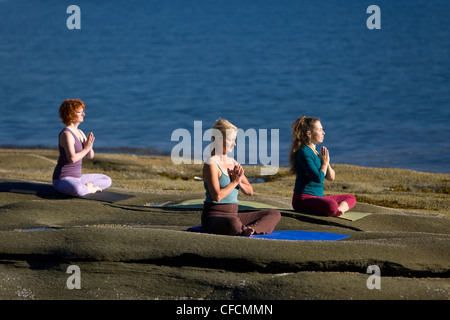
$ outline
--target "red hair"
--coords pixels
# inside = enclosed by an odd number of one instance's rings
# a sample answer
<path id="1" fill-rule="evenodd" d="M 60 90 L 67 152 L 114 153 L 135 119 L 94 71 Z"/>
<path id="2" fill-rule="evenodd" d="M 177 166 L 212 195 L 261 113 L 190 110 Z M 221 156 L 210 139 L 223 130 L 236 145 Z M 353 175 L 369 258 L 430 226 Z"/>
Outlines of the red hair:
<path id="1" fill-rule="evenodd" d="M 76 117 L 76 112 L 77 112 L 79 108 L 85 109 L 85 106 L 83 102 L 79 99 L 66 99 L 61 105 L 59 109 L 59 116 L 64 124 L 69 125 L 73 123 Z"/>

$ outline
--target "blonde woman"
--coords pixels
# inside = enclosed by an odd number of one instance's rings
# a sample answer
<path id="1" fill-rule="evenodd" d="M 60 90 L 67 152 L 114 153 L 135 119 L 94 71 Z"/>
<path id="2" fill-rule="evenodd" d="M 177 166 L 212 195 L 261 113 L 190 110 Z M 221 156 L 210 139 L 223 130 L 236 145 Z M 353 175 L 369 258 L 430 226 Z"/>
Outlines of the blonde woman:
<path id="1" fill-rule="evenodd" d="M 354 207 L 356 200 L 354 196 L 349 194 L 324 196 L 323 191 L 323 184 L 324 178 L 332 182 L 335 178 L 335 172 L 331 166 L 329 153 L 326 147 L 322 146 L 321 151 L 318 153 L 316 145 L 323 142 L 325 133 L 319 119 L 310 117 L 302 116 L 293 123 L 292 127 L 293 137 L 290 158 L 291 172 L 296 174 L 296 178 L 292 204 L 294 210 L 330 216 L 339 216 Z"/>
<path id="2" fill-rule="evenodd" d="M 206 161 L 203 167 L 203 176 L 206 197 L 204 203 L 202 215 L 202 227 L 212 233 L 228 235 L 235 235 L 250 236 L 253 234 L 260 234 L 271 233 L 280 220 L 281 216 L 279 210 L 267 209 L 253 212 L 243 213 L 238 213 L 238 190 L 241 190 L 245 195 L 253 195 L 253 187 L 245 176 L 244 171 L 241 165 L 227 155 L 232 151 L 236 144 L 237 128 L 226 119 L 218 119 L 213 126 L 212 134 L 213 140 L 211 153 L 211 157 Z"/>

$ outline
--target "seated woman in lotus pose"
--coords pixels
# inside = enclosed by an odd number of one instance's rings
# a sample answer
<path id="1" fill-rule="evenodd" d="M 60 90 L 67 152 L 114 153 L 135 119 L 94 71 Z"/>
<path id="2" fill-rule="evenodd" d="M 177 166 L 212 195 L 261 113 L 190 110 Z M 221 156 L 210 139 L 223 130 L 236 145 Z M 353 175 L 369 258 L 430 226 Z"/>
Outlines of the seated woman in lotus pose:
<path id="1" fill-rule="evenodd" d="M 291 172 L 296 174 L 295 187 L 292 202 L 294 210 L 330 216 L 339 216 L 354 207 L 356 203 L 355 197 L 350 194 L 324 196 L 323 191 L 323 184 L 324 178 L 332 182 L 335 178 L 335 171 L 331 168 L 329 153 L 326 147 L 322 146 L 320 153 L 316 150 L 316 145 L 323 142 L 325 133 L 319 118 L 309 118 L 302 116 L 293 123 L 292 128 L 293 137 L 290 155 Z"/>
<path id="2" fill-rule="evenodd" d="M 204 202 L 202 216 L 202 227 L 212 233 L 228 235 L 235 235 L 250 236 L 253 234 L 260 234 L 271 233 L 280 220 L 281 216 L 279 210 L 267 209 L 253 212 L 243 213 L 238 213 L 238 190 L 242 190 L 245 195 L 253 195 L 253 188 L 245 176 L 242 166 L 233 159 L 227 156 L 227 153 L 231 152 L 236 144 L 237 128 L 228 121 L 224 119 L 218 119 L 213 126 L 213 139 L 211 156 L 205 163 L 203 167 L 203 173 L 204 185 L 206 192 L 206 198 Z"/>
<path id="3" fill-rule="evenodd" d="M 103 174 L 82 174 L 82 159 L 85 157 L 92 159 L 94 155 L 93 145 L 95 138 L 91 131 L 87 136 L 77 127 L 83 122 L 85 114 L 84 112 L 85 106 L 81 100 L 77 99 L 66 99 L 59 108 L 59 115 L 66 127 L 59 133 L 59 158 L 53 174 L 53 187 L 58 191 L 64 194 L 81 197 L 91 193 L 99 192 L 111 186 L 111 179 L 107 176 Z"/>

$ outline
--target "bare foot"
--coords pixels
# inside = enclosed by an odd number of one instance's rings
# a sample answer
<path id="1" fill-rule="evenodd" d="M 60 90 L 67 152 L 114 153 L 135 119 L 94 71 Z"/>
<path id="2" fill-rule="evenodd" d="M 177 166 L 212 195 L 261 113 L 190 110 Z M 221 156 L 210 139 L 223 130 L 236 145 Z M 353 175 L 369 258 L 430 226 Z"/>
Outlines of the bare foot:
<path id="1" fill-rule="evenodd" d="M 341 216 L 343 213 L 343 212 L 339 210 L 334 214 L 331 216 L 337 217 Z"/>
<path id="2" fill-rule="evenodd" d="M 248 237 L 252 235 L 253 235 L 254 231 L 255 230 L 251 227 L 247 227 L 243 230 L 242 234 L 243 236 L 247 236 Z"/>
<path id="3" fill-rule="evenodd" d="M 96 186 L 95 186 L 91 183 L 86 183 L 86 185 L 88 189 L 88 193 L 93 193 L 102 192 L 102 189 L 100 187 Z"/>

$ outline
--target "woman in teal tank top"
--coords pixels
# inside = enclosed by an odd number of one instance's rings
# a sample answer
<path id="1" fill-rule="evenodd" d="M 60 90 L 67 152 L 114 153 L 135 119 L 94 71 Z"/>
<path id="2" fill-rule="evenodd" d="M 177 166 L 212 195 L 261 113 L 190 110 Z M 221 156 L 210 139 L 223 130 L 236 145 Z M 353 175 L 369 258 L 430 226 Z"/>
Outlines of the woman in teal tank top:
<path id="1" fill-rule="evenodd" d="M 356 205 L 356 198 L 350 194 L 344 194 L 324 196 L 324 188 L 323 183 L 325 179 L 331 181 L 335 180 L 335 172 L 330 163 L 330 158 L 328 150 L 324 145 L 318 152 L 316 145 L 324 141 L 325 132 L 319 119 L 311 117 L 302 116 L 295 121 L 292 126 L 292 132 L 293 136 L 290 156 L 291 170 L 296 176 L 292 205 L 295 211 L 331 216 L 339 216 L 351 209 Z"/>
<path id="2" fill-rule="evenodd" d="M 269 209 L 245 213 L 238 213 L 238 193 L 240 189 L 245 195 L 253 195 L 253 187 L 245 176 L 242 166 L 226 155 L 234 149 L 237 132 L 237 128 L 228 121 L 224 119 L 220 119 L 215 122 L 212 135 L 215 139 L 211 145 L 211 156 L 205 163 L 203 169 L 203 177 L 206 197 L 204 203 L 202 215 L 202 226 L 211 233 L 249 236 L 253 234 L 262 234 L 272 232 L 281 217 L 279 210 Z"/>

